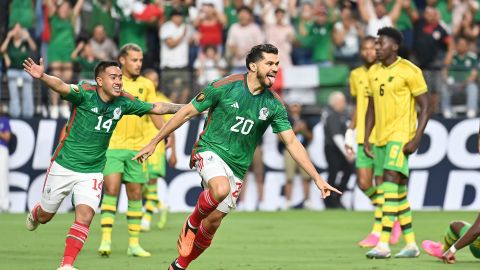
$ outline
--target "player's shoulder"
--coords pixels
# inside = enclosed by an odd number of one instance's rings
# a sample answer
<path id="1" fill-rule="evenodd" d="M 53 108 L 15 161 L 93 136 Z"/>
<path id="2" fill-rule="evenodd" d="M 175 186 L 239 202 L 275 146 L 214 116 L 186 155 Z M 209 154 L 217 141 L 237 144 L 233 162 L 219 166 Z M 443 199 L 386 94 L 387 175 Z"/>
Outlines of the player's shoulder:
<path id="1" fill-rule="evenodd" d="M 368 69 L 367 73 L 370 74 L 372 74 L 379 70 L 379 68 L 380 70 L 382 66 L 381 63 L 378 62 L 374 64 Z"/>
<path id="2" fill-rule="evenodd" d="M 270 90 L 265 90 L 269 96 L 273 101 L 277 105 L 284 107 L 286 107 L 286 104 L 279 94 L 274 91 Z"/>
<path id="3" fill-rule="evenodd" d="M 119 97 L 120 102 L 121 101 L 125 101 L 130 102 L 135 100 L 135 97 L 126 91 L 124 90 L 123 89 Z"/>
<path id="4" fill-rule="evenodd" d="M 415 73 L 413 74 L 420 73 L 421 75 L 422 72 L 420 68 L 410 61 L 406 59 L 402 58 L 401 57 L 399 64 L 399 65 L 402 69 L 404 71 L 410 72 Z"/>
<path id="5" fill-rule="evenodd" d="M 97 85 L 86 81 L 82 81 L 78 83 L 77 87 L 80 88 L 85 91 L 96 91 L 97 89 Z"/>
<path id="6" fill-rule="evenodd" d="M 354 77 L 359 76 L 363 76 L 363 75 L 368 73 L 369 69 L 368 70 L 365 66 L 361 65 L 363 66 L 360 66 L 356 68 L 351 71 L 350 76 Z"/>
<path id="7" fill-rule="evenodd" d="M 214 88 L 222 88 L 231 86 L 240 82 L 244 82 L 245 78 L 245 74 L 232 74 L 232 75 L 219 79 L 213 82 L 212 82 L 211 86 Z"/>

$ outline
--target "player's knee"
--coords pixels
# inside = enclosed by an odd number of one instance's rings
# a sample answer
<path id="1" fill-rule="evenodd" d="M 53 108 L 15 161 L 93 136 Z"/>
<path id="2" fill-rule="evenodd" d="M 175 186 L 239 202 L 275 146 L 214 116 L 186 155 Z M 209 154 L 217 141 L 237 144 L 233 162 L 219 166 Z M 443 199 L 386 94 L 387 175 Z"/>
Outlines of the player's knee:
<path id="1" fill-rule="evenodd" d="M 359 188 L 363 191 L 364 191 L 368 190 L 372 185 L 370 180 L 370 182 L 363 179 L 359 179 L 358 183 L 357 183 Z"/>
<path id="2" fill-rule="evenodd" d="M 213 194 L 212 194 L 218 202 L 222 201 L 227 197 L 230 192 L 230 186 L 228 182 L 229 181 L 223 181 L 226 183 L 219 183 L 212 188 L 214 189 L 211 190 Z"/>
<path id="3" fill-rule="evenodd" d="M 458 220 L 456 221 L 452 221 L 450 224 L 450 229 L 458 235 L 461 230 L 465 225 L 466 224 L 462 221 L 458 221 Z"/>

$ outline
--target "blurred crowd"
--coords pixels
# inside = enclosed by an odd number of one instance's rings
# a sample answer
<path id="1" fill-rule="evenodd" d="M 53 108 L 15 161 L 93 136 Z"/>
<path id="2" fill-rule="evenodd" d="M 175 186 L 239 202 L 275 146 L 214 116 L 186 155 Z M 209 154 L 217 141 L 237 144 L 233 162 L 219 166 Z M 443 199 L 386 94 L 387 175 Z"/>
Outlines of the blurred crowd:
<path id="1" fill-rule="evenodd" d="M 367 35 L 375 36 L 378 29 L 384 26 L 394 26 L 402 31 L 405 40 L 402 55 L 422 68 L 431 92 L 434 109 L 447 118 L 463 115 L 476 117 L 478 106 L 477 54 L 480 14 L 479 2 L 475 0 L 260 0 L 156 0 L 149 1 L 130 0 L 14 0 L 0 2 L 0 77 L 0 100 L 11 116 L 29 118 L 36 114 L 51 118 L 68 117 L 70 108 L 57 96 L 40 89 L 22 69 L 22 60 L 29 56 L 36 58 L 42 57 L 50 73 L 70 82 L 81 80 L 93 80 L 93 68 L 99 60 L 115 59 L 120 46 L 130 42 L 138 44 L 145 51 L 143 68 L 160 71 L 160 88 L 175 102 L 186 102 L 202 87 L 225 74 L 245 72 L 245 56 L 252 46 L 265 42 L 272 43 L 279 48 L 282 67 L 294 65 L 318 65 L 324 67 L 347 65 L 351 68 L 360 65 L 359 46 L 361 38 Z"/>

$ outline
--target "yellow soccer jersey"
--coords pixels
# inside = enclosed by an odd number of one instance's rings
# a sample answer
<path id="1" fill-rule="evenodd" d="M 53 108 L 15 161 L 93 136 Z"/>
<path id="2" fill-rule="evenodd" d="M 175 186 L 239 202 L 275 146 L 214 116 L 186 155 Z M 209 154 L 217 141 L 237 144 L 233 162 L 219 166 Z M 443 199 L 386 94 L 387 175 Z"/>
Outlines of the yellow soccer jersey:
<path id="1" fill-rule="evenodd" d="M 150 117 L 145 117 L 147 118 L 141 118 L 145 120 L 144 127 L 144 139 L 143 145 L 145 145 L 149 143 L 153 137 L 154 137 L 158 134 L 158 130 L 155 126 L 153 122 Z M 169 103 L 172 101 L 171 100 L 167 98 L 164 94 L 156 92 L 155 102 L 164 102 Z M 165 144 L 163 140 L 157 145 L 155 155 L 161 155 L 165 154 Z M 165 123 L 173 117 L 173 114 L 167 114 L 162 116 Z"/>
<path id="2" fill-rule="evenodd" d="M 145 115 L 141 117 L 130 115 L 126 115 L 119 121 L 110 140 L 109 149 L 122 149 L 139 151 L 144 145 L 145 140 L 144 137 L 144 132 L 145 118 L 149 118 L 149 115 Z M 130 94 L 136 97 L 140 100 L 153 103 L 156 99 L 154 86 L 152 82 L 143 76 L 140 76 L 135 79 L 128 78 L 124 75 L 122 79 L 123 83 L 123 89 Z"/>
<path id="3" fill-rule="evenodd" d="M 405 143 L 411 140 L 415 136 L 417 121 L 417 117 L 415 97 L 427 92 L 427 87 L 421 70 L 408 60 L 399 57 L 394 63 L 387 67 L 384 66 L 380 63 L 374 64 L 368 71 L 370 87 L 367 91 L 369 96 L 373 96 L 375 108 L 376 145 L 381 146 L 385 145 L 389 141 L 395 141 Z"/>
<path id="4" fill-rule="evenodd" d="M 357 144 L 364 144 L 365 126 L 365 119 L 368 103 L 368 98 L 367 91 L 369 87 L 368 70 L 365 66 L 361 66 L 351 71 L 349 80 L 350 84 L 350 92 L 353 97 L 356 97 L 356 138 Z M 375 128 L 374 128 L 369 138 L 369 143 L 375 143 Z"/>

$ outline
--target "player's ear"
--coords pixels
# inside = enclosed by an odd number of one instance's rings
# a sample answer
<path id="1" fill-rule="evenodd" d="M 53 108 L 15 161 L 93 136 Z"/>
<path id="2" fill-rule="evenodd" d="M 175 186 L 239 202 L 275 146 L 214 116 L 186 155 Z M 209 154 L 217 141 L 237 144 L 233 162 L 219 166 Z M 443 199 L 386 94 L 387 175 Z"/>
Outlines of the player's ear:
<path id="1" fill-rule="evenodd" d="M 101 77 L 99 75 L 96 79 L 96 82 L 99 87 L 102 87 L 103 83 L 103 81 Z"/>
<path id="2" fill-rule="evenodd" d="M 255 63 L 251 62 L 249 65 L 249 67 L 252 72 L 256 72 L 257 70 L 257 65 Z"/>
<path id="3" fill-rule="evenodd" d="M 125 64 L 125 58 L 123 57 L 119 57 L 118 61 L 119 61 L 122 66 L 126 65 Z"/>

